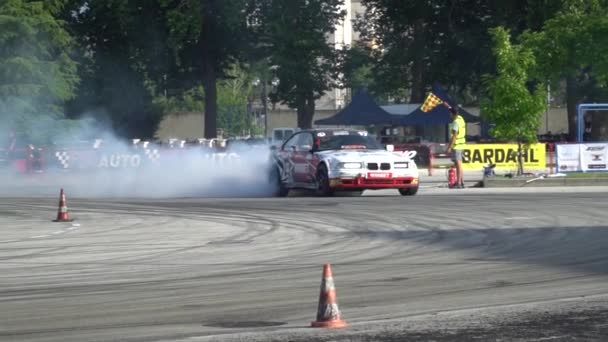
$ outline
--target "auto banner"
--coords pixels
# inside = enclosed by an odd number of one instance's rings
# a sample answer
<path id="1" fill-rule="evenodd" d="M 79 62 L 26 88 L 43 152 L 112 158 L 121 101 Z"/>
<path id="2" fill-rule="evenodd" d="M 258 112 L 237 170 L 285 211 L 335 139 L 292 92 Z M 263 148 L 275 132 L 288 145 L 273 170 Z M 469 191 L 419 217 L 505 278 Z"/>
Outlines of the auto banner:
<path id="1" fill-rule="evenodd" d="M 179 149 L 171 150 L 163 150 L 152 149 L 148 150 L 122 151 L 117 152 L 89 150 L 85 151 L 65 150 L 54 152 L 55 166 L 65 170 L 104 169 L 123 169 L 140 168 L 150 166 L 179 167 L 184 164 L 200 162 L 215 165 L 237 165 L 240 161 L 240 157 L 237 153 L 217 152 L 198 152 L 191 150 L 183 150 Z"/>
<path id="2" fill-rule="evenodd" d="M 481 170 L 485 165 L 494 164 L 496 169 L 507 170 L 517 170 L 517 159 L 518 144 L 466 144 L 463 153 L 463 168 Z M 537 143 L 522 148 L 522 157 L 524 170 L 540 170 L 544 171 L 546 168 L 546 155 L 545 144 Z"/>

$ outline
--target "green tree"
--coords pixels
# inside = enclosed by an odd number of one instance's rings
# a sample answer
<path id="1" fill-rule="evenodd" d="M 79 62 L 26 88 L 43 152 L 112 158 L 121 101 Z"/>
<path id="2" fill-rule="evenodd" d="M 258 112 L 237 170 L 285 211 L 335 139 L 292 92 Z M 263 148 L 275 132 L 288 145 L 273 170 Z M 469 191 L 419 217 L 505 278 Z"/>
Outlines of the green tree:
<path id="1" fill-rule="evenodd" d="M 79 0 L 68 0 L 69 4 L 63 14 L 70 30 L 78 43 L 79 51 L 77 58 L 80 65 L 79 71 L 82 81 L 76 98 L 69 103 L 69 115 L 76 118 L 85 115 L 92 115 L 100 119 L 108 119 L 118 134 L 131 137 L 152 137 L 161 118 L 161 110 L 154 101 L 157 97 L 167 95 L 168 89 L 177 88 L 190 79 L 181 79 L 176 67 L 175 59 L 168 46 L 168 34 L 167 11 L 158 0 L 151 1 L 141 0 L 122 1 L 118 0 L 97 1 Z"/>
<path id="2" fill-rule="evenodd" d="M 227 73 L 230 77 L 219 82 L 218 87 L 218 127 L 223 129 L 228 135 L 237 136 L 241 135 L 246 132 L 250 134 L 255 134 L 261 132 L 260 128 L 255 125 L 248 111 L 248 101 L 254 90 L 252 84 L 252 80 L 244 70 L 238 67 L 234 67 Z"/>
<path id="3" fill-rule="evenodd" d="M 441 82 L 462 102 L 475 102 L 477 98 L 476 94 L 481 88 L 481 75 L 495 71 L 491 50 L 492 43 L 488 31 L 491 27 L 504 26 L 510 29 L 516 34 L 531 26 L 535 27 L 555 12 L 557 0 L 507 0 L 487 1 L 483 0 L 437 1 L 367 0 L 361 0 L 367 11 L 357 20 L 357 27 L 370 55 L 374 57 L 373 74 L 376 80 L 374 91 L 406 102 L 419 103 L 423 101 L 429 85 L 436 81 Z"/>
<path id="4" fill-rule="evenodd" d="M 345 88 L 353 90 L 361 88 L 372 89 L 376 89 L 372 70 L 373 64 L 372 58 L 363 46 L 357 44 L 347 49 L 344 54 L 344 60 L 342 64 L 341 71 L 343 75 L 343 79 L 342 82 Z"/>
<path id="5" fill-rule="evenodd" d="M 100 117 L 106 113 L 120 134 L 130 136 L 151 137 L 155 131 L 164 111 L 175 109 L 204 110 L 205 129 L 201 134 L 208 138 L 216 137 L 218 95 L 217 82 L 225 78 L 226 73 L 246 49 L 249 42 L 245 11 L 245 0 L 220 1 L 216 0 L 111 0 L 103 1 L 69 0 L 71 11 L 64 13 L 81 46 L 80 62 L 83 85 L 79 90 L 78 99 L 72 103 L 71 111 L 76 115 L 93 111 Z"/>
<path id="6" fill-rule="evenodd" d="M 217 123 L 217 127 L 223 130 L 224 134 L 231 136 L 237 136 L 242 134 L 247 131 L 253 134 L 258 134 L 262 131 L 253 121 L 248 110 L 248 105 L 250 101 L 254 96 L 254 89 L 251 75 L 243 68 L 237 65 L 233 65 L 226 73 L 225 79 L 218 81 L 217 87 L 217 104 L 218 110 Z M 205 107 L 204 94 L 204 90 L 202 86 L 197 86 L 184 92 L 178 96 L 166 97 L 158 97 L 155 101 L 166 113 L 189 112 L 196 111 L 203 112 Z"/>
<path id="7" fill-rule="evenodd" d="M 47 1 L 4 0 L 0 2 L 0 75 L 0 120 L 24 134 L 42 141 L 53 133 L 36 132 L 37 124 L 63 118 L 63 103 L 74 96 L 74 90 L 78 83 L 76 64 L 71 58 L 72 39 L 66 30 L 62 21 L 58 19 L 58 13 L 63 10 L 64 1 Z"/>
<path id="8" fill-rule="evenodd" d="M 262 51 L 261 56 L 268 56 L 268 64 L 275 67 L 276 76 L 280 81 L 275 94 L 277 100 L 297 110 L 297 123 L 299 128 L 311 128 L 315 108 L 315 100 L 319 98 L 328 90 L 335 86 L 339 76 L 340 53 L 327 38 L 334 33 L 336 25 L 343 19 L 346 12 L 342 10 L 343 0 L 260 0 L 254 1 L 250 9 L 252 26 L 256 36 L 257 48 Z"/>
<path id="9" fill-rule="evenodd" d="M 522 151 L 522 145 L 526 145 L 537 141 L 537 131 L 541 124 L 541 119 L 546 107 L 544 86 L 538 83 L 531 92 L 529 84 L 529 72 L 536 62 L 532 51 L 520 45 L 511 44 L 510 32 L 501 27 L 490 30 L 495 45 L 493 51 L 496 58 L 497 75 L 484 75 L 484 83 L 487 88 L 488 99 L 482 101 L 481 106 L 482 116 L 489 122 L 493 123 L 492 134 L 498 138 L 518 142 L 518 175 L 523 174 Z"/>
<path id="10" fill-rule="evenodd" d="M 217 128 L 218 98 L 217 81 L 227 78 L 226 74 L 235 63 L 244 58 L 250 40 L 245 0 L 222 1 L 218 0 L 191 0 L 177 1 L 161 0 L 169 10 L 168 17 L 170 30 L 170 45 L 177 57 L 177 64 L 181 70 L 192 75 L 202 84 L 205 99 L 204 134 L 205 138 L 211 138 L 216 137 Z"/>
<path id="11" fill-rule="evenodd" d="M 540 31 L 530 31 L 523 34 L 521 38 L 522 43 L 533 51 L 538 62 L 536 67 L 533 71 L 536 79 L 544 81 L 550 81 L 556 88 L 558 83 L 565 80 L 566 86 L 566 99 L 568 115 L 570 139 L 575 139 L 577 135 L 577 122 L 576 107 L 578 103 L 605 100 L 608 95 L 606 88 L 608 76 L 608 12 L 606 1 L 594 0 L 585 1 L 573 0 L 567 0 L 556 16 L 546 21 Z"/>

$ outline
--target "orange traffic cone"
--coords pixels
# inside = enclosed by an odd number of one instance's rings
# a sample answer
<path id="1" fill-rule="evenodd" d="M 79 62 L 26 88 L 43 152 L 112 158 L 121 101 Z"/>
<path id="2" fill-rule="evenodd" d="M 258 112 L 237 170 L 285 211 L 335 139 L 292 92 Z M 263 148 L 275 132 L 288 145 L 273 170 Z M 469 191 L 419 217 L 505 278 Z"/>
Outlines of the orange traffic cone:
<path id="1" fill-rule="evenodd" d="M 59 209 L 58 207 L 57 219 L 52 221 L 55 222 L 69 222 L 73 220 L 70 220 L 68 211 L 67 204 L 63 188 L 62 188 L 60 192 Z"/>
<path id="2" fill-rule="evenodd" d="M 337 301 L 337 297 L 330 264 L 324 264 L 323 273 L 316 320 L 311 323 L 312 327 L 340 328 L 347 326 L 346 322 L 342 320 Z"/>

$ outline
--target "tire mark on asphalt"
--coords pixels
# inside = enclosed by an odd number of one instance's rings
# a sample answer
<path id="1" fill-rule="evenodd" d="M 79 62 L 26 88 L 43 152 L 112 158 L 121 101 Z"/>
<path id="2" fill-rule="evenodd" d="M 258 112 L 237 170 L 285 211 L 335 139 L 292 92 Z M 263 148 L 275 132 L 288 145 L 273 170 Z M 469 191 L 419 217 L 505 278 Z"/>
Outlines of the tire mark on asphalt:
<path id="1" fill-rule="evenodd" d="M 367 210 L 362 200 L 340 202 L 339 210 L 346 214 L 337 214 L 334 209 L 314 206 L 301 212 L 297 201 L 291 201 L 286 210 L 279 210 L 286 205 L 279 201 L 259 204 L 237 200 L 222 210 L 209 209 L 205 203 L 179 208 L 179 202 L 162 209 L 163 203 L 132 206 L 114 215 L 151 216 L 133 229 L 126 238 L 133 239 L 133 246 L 150 246 L 151 251 L 143 248 L 121 259 L 123 267 L 118 267 L 113 263 L 104 263 L 96 276 L 79 278 L 82 286 L 107 278 L 115 281 L 133 269 L 144 275 L 162 278 L 113 287 L 112 282 L 93 290 L 94 298 L 107 299 L 119 306 L 121 298 L 114 291 L 135 296 L 129 303 L 138 304 L 137 298 L 152 298 L 157 294 L 165 294 L 169 298 L 158 298 L 154 303 L 169 305 L 173 301 L 196 291 L 205 291 L 196 298 L 207 298 L 216 293 L 229 294 L 241 284 L 247 293 L 220 300 L 217 315 L 237 316 L 240 308 L 263 309 L 259 315 L 270 314 L 279 306 L 292 302 L 289 295 L 303 292 L 306 284 L 316 282 L 319 269 L 318 261 L 327 258 L 339 269 L 340 284 L 359 285 L 362 278 L 375 279 L 384 277 L 397 267 L 420 267 L 403 282 L 435 285 L 438 290 L 411 289 L 389 286 L 384 289 L 394 297 L 388 298 L 381 289 L 368 295 L 380 299 L 375 305 L 398 303 L 408 304 L 419 297 L 428 298 L 429 303 L 439 296 L 447 298 L 451 307 L 483 307 L 483 305 L 462 304 L 455 301 L 463 294 L 486 296 L 497 295 L 495 283 L 467 279 L 468 274 L 487 276 L 491 279 L 507 279 L 516 285 L 501 288 L 515 293 L 535 289 L 550 288 L 552 284 L 565 284 L 567 288 L 574 288 L 583 281 L 592 283 L 593 287 L 580 287 L 582 293 L 603 292 L 601 273 L 557 269 L 566 261 L 586 264 L 605 261 L 607 256 L 595 248 L 607 239 L 588 242 L 592 256 L 576 250 L 592 229 L 582 227 L 577 231 L 566 229 L 573 220 L 579 219 L 585 223 L 583 215 L 601 212 L 599 207 L 576 214 L 566 213 L 550 221 L 549 228 L 526 220 L 507 220 L 511 209 L 518 209 L 517 204 L 510 197 L 496 202 L 490 211 L 470 211 L 476 206 L 472 198 L 426 217 L 421 215 L 429 201 L 417 205 L 411 201 L 396 204 L 381 198 L 368 200 Z M 155 249 L 148 239 L 163 237 L 170 230 L 154 233 L 160 225 L 176 218 L 189 222 L 198 220 L 216 224 L 223 216 L 237 217 L 223 220 L 233 225 L 230 237 L 239 239 L 239 229 L 257 237 L 252 243 L 212 249 L 230 254 L 235 262 L 221 263 L 186 263 L 177 258 L 181 248 L 203 248 L 194 241 L 195 233 L 174 222 L 175 234 L 184 234 L 180 241 L 187 245 Z M 266 299 L 260 293 L 270 290 L 249 283 L 248 277 L 260 279 L 258 284 L 268 285 L 280 280 L 296 284 L 297 291 L 277 290 L 276 303 L 258 302 Z M 257 246 L 262 251 L 280 242 L 281 248 L 290 249 L 289 262 L 279 263 L 281 255 L 270 252 L 261 256 L 259 262 L 248 262 Z M 549 217 L 555 208 L 562 209 L 566 206 L 554 206 L 555 201 L 550 201 L 536 208 L 541 217 Z M 125 241 L 120 232 L 100 233 L 97 246 L 101 240 Z M 86 296 L 83 289 L 66 287 L 61 297 Z M 532 270 L 518 269 L 512 266 L 534 264 L 545 272 L 534 278 Z M 313 271 L 316 279 L 310 281 L 291 268 Z M 128 259 L 148 251 L 152 259 L 133 261 Z M 353 299 L 359 294 L 348 288 L 348 297 L 355 305 L 366 301 Z M 412 205 L 410 214 L 396 211 L 399 206 Z M 449 281 L 460 282 L 450 290 L 440 284 Z M 573 239 L 576 246 L 556 251 L 554 246 L 566 246 Z M 196 276 L 181 278 L 177 275 L 183 272 L 197 272 Z M 88 210 L 92 213 L 106 215 L 112 210 Z M 151 233 L 150 238 L 135 239 L 147 230 Z M 262 282 L 278 271 L 288 273 Z M 58 267 L 71 268 L 72 263 L 58 263 Z M 121 324 L 118 316 L 116 322 L 108 325 L 112 329 Z M 555 294 L 537 295 L 536 299 L 559 295 Z M 504 297 L 503 301 L 512 304 L 518 301 Z M 148 323 L 144 317 L 132 325 Z M 131 245 L 123 242 L 120 249 L 128 249 Z M 264 222 L 252 217 L 256 215 L 269 220 Z M 238 296 L 249 304 L 238 303 Z M 288 312 L 299 315 L 298 308 Z M 32 275 L 38 277 L 44 281 L 45 275 Z M 279 228 L 270 231 L 273 223 Z M 90 236 L 95 231 L 89 231 L 84 237 Z M 514 277 L 502 277 L 501 272 Z M 106 326 L 101 321 L 94 326 Z M 532 274 L 527 282 L 521 280 Z M 69 250 L 64 252 L 68 256 L 73 252 Z"/>

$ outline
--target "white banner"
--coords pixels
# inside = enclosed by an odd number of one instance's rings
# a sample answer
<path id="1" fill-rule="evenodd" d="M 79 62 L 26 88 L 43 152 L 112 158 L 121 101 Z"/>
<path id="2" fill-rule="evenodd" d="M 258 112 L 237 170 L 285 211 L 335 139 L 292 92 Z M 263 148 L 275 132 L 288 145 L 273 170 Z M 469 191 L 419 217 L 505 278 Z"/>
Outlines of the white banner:
<path id="1" fill-rule="evenodd" d="M 572 172 L 581 171 L 580 144 L 557 144 L 556 147 L 556 158 L 557 162 L 558 172 Z"/>
<path id="2" fill-rule="evenodd" d="M 607 163 L 608 157 L 608 144 L 604 143 L 590 143 L 586 144 L 580 144 L 581 164 L 581 168 L 583 172 L 590 171 L 607 171 L 608 169 Z"/>
<path id="3" fill-rule="evenodd" d="M 98 163 L 98 167 L 103 168 L 138 168 L 141 164 L 141 156 L 138 154 L 111 154 L 109 155 L 102 155 Z"/>

